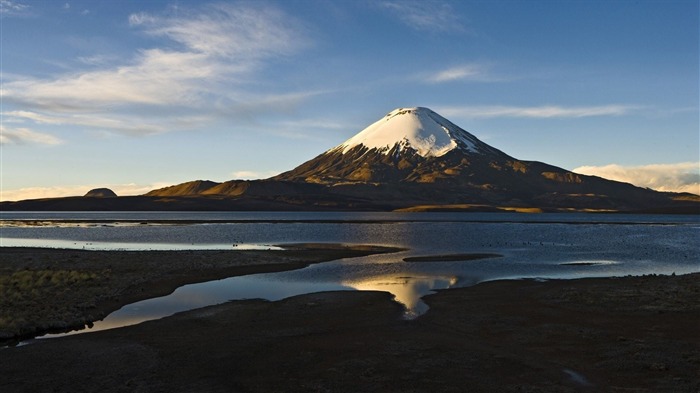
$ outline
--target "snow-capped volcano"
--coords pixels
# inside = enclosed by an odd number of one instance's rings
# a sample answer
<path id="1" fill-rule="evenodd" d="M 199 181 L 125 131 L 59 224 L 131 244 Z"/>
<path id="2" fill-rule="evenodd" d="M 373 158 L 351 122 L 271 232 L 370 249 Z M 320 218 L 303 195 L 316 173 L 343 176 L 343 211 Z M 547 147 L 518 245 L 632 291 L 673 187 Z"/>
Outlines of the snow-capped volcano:
<path id="1" fill-rule="evenodd" d="M 620 210 L 628 211 L 664 208 L 696 212 L 700 199 L 673 200 L 671 196 L 626 184 L 578 174 L 541 162 L 519 160 L 481 141 L 473 135 L 431 110 L 423 107 L 395 109 L 347 140 L 289 171 L 265 180 L 249 181 L 233 180 L 222 183 L 195 181 L 151 191 L 143 198 L 157 198 L 152 201 L 162 210 L 172 201 L 177 201 L 179 208 L 195 210 L 200 206 L 214 210 L 244 209 L 253 210 L 341 209 L 378 210 L 407 209 L 449 211 L 494 211 L 519 209 L 523 211 Z M 135 201 L 130 210 L 147 210 Z"/>
<path id="2" fill-rule="evenodd" d="M 458 147 L 471 152 L 477 152 L 482 143 L 475 137 L 428 108 L 419 107 L 399 108 L 392 111 L 334 149 L 342 149 L 342 153 L 346 153 L 355 147 L 361 145 L 369 149 L 377 149 L 387 155 L 389 151 L 400 152 L 411 147 L 422 157 L 439 157 Z M 396 145 L 397 149 L 393 149 Z"/>
<path id="3" fill-rule="evenodd" d="M 504 153 L 490 146 L 430 109 L 421 107 L 395 109 L 341 144 L 292 170 L 273 178 L 279 180 L 303 181 L 311 183 L 334 184 L 340 182 L 388 183 L 399 182 L 432 182 L 442 179 L 454 178 L 464 172 L 465 168 L 477 163 L 487 165 L 492 162 L 506 162 L 513 159 Z"/>

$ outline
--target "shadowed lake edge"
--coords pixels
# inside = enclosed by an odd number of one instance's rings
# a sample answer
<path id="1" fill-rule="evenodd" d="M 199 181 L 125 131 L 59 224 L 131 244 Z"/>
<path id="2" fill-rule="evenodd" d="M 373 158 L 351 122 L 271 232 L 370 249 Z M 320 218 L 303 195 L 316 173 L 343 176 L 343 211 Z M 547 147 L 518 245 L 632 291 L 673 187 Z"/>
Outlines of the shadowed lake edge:
<path id="1" fill-rule="evenodd" d="M 0 342 L 10 343 L 48 333 L 61 333 L 84 328 L 126 305 L 143 300 L 167 295 L 183 285 L 253 274 L 278 272 L 303 268 L 312 264 L 346 258 L 402 251 L 402 248 L 366 245 L 304 243 L 286 246 L 284 250 L 189 250 L 167 251 L 101 251 L 66 249 L 12 247 L 0 247 L 3 262 L 0 271 Z"/>
<path id="2" fill-rule="evenodd" d="M 503 254 L 489 253 L 461 253 L 459 254 L 433 255 L 409 257 L 403 258 L 403 261 L 408 262 L 442 262 L 465 261 L 503 257 Z"/>

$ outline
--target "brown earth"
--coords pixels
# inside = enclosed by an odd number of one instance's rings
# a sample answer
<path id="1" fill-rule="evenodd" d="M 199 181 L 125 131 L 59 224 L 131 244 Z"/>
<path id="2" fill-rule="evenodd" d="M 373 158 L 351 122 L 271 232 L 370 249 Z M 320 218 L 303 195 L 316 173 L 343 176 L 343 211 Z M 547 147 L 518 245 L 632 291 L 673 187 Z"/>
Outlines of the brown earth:
<path id="1" fill-rule="evenodd" d="M 131 327 L 40 341 L 28 345 L 0 350 L 0 392 L 81 392 L 85 391 L 130 392 L 496 392 L 557 392 L 594 391 L 617 392 L 699 392 L 700 380 L 700 273 L 680 276 L 657 276 L 546 281 L 519 280 L 486 282 L 469 288 L 444 290 L 424 298 L 432 309 L 414 321 L 402 320 L 400 307 L 384 292 L 332 292 L 299 296 L 276 302 L 256 301 L 236 301 L 183 313 Z"/>

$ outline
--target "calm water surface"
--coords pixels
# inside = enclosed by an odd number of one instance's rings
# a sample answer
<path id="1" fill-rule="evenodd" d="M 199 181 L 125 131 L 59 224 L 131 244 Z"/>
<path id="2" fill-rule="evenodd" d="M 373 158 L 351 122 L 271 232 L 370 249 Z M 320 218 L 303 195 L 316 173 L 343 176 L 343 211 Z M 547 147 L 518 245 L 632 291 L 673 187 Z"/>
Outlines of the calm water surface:
<path id="1" fill-rule="evenodd" d="M 378 290 L 391 292 L 405 307 L 407 318 L 426 312 L 427 306 L 419 299 L 432 290 L 473 285 L 482 281 L 506 278 L 566 278 L 652 274 L 680 274 L 700 271 L 700 216 L 565 214 L 451 213 L 295 213 L 259 212 L 213 213 L 103 212 L 4 213 L 0 215 L 0 242 L 2 246 L 36 246 L 95 249 L 221 249 L 246 248 L 268 248 L 287 243 L 318 242 L 385 245 L 407 248 L 405 252 L 347 259 L 315 265 L 296 271 L 238 277 L 205 283 L 183 286 L 167 297 L 147 300 L 127 306 L 95 324 L 94 330 L 121 326 L 234 299 L 255 298 L 274 300 L 305 293 L 332 290 Z M 496 253 L 504 256 L 498 258 L 468 261 L 419 263 L 402 261 L 405 257 L 455 253 Z"/>

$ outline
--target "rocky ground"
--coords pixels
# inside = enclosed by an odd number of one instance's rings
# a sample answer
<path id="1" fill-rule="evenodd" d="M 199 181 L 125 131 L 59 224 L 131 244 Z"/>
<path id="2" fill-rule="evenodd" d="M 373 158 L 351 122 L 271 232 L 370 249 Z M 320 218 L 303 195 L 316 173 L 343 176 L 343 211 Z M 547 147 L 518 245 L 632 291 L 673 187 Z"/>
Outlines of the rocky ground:
<path id="1" fill-rule="evenodd" d="M 0 349 L 0 392 L 80 392 L 85 391 L 130 392 L 454 392 L 562 392 L 573 391 L 638 392 L 699 392 L 700 380 L 700 274 L 677 276 L 656 276 L 544 281 L 523 280 L 486 282 L 469 288 L 443 290 L 424 299 L 431 306 L 428 313 L 410 322 L 401 318 L 402 310 L 385 292 L 332 292 L 299 296 L 276 302 L 238 301 L 199 309 L 129 327 L 36 342 L 29 345 Z"/>

